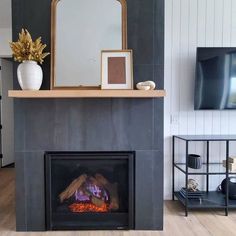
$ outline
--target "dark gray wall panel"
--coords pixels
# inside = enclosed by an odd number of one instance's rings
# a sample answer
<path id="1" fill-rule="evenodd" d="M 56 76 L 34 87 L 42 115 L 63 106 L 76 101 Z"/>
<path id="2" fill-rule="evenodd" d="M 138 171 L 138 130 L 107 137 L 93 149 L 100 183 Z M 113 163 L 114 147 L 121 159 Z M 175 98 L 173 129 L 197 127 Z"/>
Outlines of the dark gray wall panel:
<path id="1" fill-rule="evenodd" d="M 55 127 L 54 126 L 54 100 L 45 100 L 41 99 L 36 101 L 29 101 L 31 100 L 26 101 L 24 105 L 25 119 L 25 150 L 35 151 L 48 150 L 53 146 L 53 135 Z"/>
<path id="2" fill-rule="evenodd" d="M 134 65 L 147 64 L 154 64 L 153 57 L 154 53 L 153 46 L 154 46 L 153 39 L 153 31 L 154 21 L 153 23 L 154 15 L 154 0 L 127 0 L 128 10 L 128 46 L 134 50 Z"/>
<path id="3" fill-rule="evenodd" d="M 24 153 L 19 153 L 15 152 L 15 169 L 16 175 L 15 173 L 16 181 L 15 193 L 16 201 L 16 229 L 19 231 L 27 231 L 27 220 L 26 203 L 27 199 L 26 194 L 26 189 L 25 172 L 25 168 L 24 164 L 25 162 Z"/>
<path id="4" fill-rule="evenodd" d="M 44 180 L 44 152 L 15 152 L 16 164 L 16 178 L 17 182 L 16 187 L 16 216 L 17 220 L 16 223 L 16 227 L 18 231 L 39 231 L 45 229 L 45 203 Z"/>
<path id="5" fill-rule="evenodd" d="M 34 100 L 26 99 L 17 104 L 21 104 L 20 121 L 24 130 L 17 128 L 25 134 L 24 146 L 17 145 L 17 151 L 27 150 L 36 151 L 48 150 L 53 147 L 56 149 L 69 150 L 76 148 L 87 150 L 107 150 L 109 146 L 111 150 L 146 150 L 155 149 L 151 141 L 153 137 L 153 121 L 154 113 L 152 100 L 148 99 L 104 99 L 100 100 L 92 99 L 77 100 L 65 99 L 53 100 L 55 99 L 36 99 Z M 21 115 L 24 114 L 25 118 Z"/>
<path id="6" fill-rule="evenodd" d="M 164 132 L 163 128 L 164 120 L 164 116 L 159 114 L 163 114 L 164 112 L 164 105 L 163 98 L 157 100 L 154 100 L 153 104 L 154 114 L 153 120 L 154 118 L 153 130 L 154 128 L 153 144 L 154 150 L 158 150 L 162 151 L 163 149 L 163 145 L 164 139 L 163 141 Z"/>
<path id="7" fill-rule="evenodd" d="M 161 199 L 163 198 L 163 182 L 164 181 L 160 180 L 163 170 L 162 159 L 160 158 L 162 153 L 158 151 L 136 151 L 136 169 L 135 167 L 136 174 L 135 182 L 136 192 L 135 217 L 135 221 L 136 229 L 141 230 L 162 229 L 163 225 L 163 204 Z"/>
<path id="8" fill-rule="evenodd" d="M 27 231 L 33 231 L 37 230 L 39 231 L 45 228 L 45 203 L 44 198 L 45 200 L 44 183 L 44 162 L 43 160 L 44 152 L 26 152 L 24 156 L 25 160 L 25 178 L 26 194 L 27 202 L 26 200 L 27 222 Z"/>
<path id="9" fill-rule="evenodd" d="M 146 229 L 151 230 L 162 229 L 163 221 L 163 99 L 34 99 L 15 99 L 15 144 L 16 166 L 16 210 L 17 230 L 24 231 L 30 231 L 45 230 L 44 165 L 43 151 L 105 151 L 125 151 L 131 150 L 137 152 L 136 163 L 136 187 L 135 206 L 136 210 L 135 219 L 136 229 L 142 230 Z M 164 88 L 164 0 L 127 0 L 128 8 L 128 47 L 134 50 L 134 83 L 145 80 L 154 80 L 159 88 Z M 48 44 L 50 50 L 50 6 L 51 0 L 12 0 L 13 12 L 13 38 L 16 39 L 22 27 L 26 28 L 32 33 L 33 37 L 42 36 L 44 42 Z M 43 66 L 44 76 L 43 89 L 49 89 L 50 79 L 50 58 L 48 57 Z M 19 88 L 16 77 L 16 63 L 14 69 L 14 88 Z"/>
<path id="10" fill-rule="evenodd" d="M 161 79 L 164 75 L 164 66 L 159 64 L 157 65 L 155 65 L 154 68 L 154 76 L 156 84 L 158 89 L 164 89 L 164 83 L 163 79 Z"/>
<path id="11" fill-rule="evenodd" d="M 134 65 L 134 73 L 135 83 L 141 82 L 145 80 L 153 80 L 156 84 L 157 80 L 157 79 L 153 77 L 154 72 L 154 68 L 153 65 L 149 64 L 145 65 L 145 64 L 141 65 Z"/>
<path id="12" fill-rule="evenodd" d="M 158 65 L 162 65 L 164 68 L 164 34 L 164 16 L 165 0 L 154 0 L 154 36 L 153 34 L 154 38 L 154 64 Z M 162 77 L 160 77 L 160 81 L 164 81 L 163 76 L 164 76 L 164 72 L 162 75 Z"/>
<path id="13" fill-rule="evenodd" d="M 21 106 L 21 100 L 15 100 L 14 103 L 14 137 L 15 141 L 14 144 L 15 152 L 20 150 L 23 151 L 25 150 L 25 129 L 26 131 L 25 122 L 25 115 L 24 108 L 25 107 Z"/>

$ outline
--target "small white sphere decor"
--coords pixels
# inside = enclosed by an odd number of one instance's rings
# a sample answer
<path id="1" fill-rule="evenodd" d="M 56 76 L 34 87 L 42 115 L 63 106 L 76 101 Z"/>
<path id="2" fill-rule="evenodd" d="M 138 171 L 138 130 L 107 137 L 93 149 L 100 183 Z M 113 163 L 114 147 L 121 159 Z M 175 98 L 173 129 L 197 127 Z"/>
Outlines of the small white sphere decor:
<path id="1" fill-rule="evenodd" d="M 42 52 L 46 48 L 46 44 L 42 44 L 40 37 L 33 41 L 31 35 L 26 29 L 22 29 L 21 33 L 19 34 L 19 38 L 17 42 L 11 42 L 10 45 L 13 54 L 14 60 L 21 63 L 17 69 L 17 73 L 18 81 L 22 90 L 39 90 L 42 84 L 43 76 L 42 68 L 36 63 L 42 64 L 45 57 L 50 54 Z"/>
<path id="2" fill-rule="evenodd" d="M 19 65 L 17 69 L 17 73 L 18 81 L 22 90 L 39 90 L 42 84 L 43 78 L 43 74 L 42 69 L 35 61 L 27 60 L 29 61 L 24 61 Z"/>

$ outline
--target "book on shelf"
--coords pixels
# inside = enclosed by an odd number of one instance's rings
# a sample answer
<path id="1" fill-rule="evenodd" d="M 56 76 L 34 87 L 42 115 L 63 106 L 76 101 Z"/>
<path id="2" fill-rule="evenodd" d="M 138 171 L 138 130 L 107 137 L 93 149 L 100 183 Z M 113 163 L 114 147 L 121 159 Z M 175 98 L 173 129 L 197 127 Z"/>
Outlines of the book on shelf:
<path id="1" fill-rule="evenodd" d="M 203 196 L 204 192 L 199 190 L 194 191 L 190 190 L 186 190 L 186 188 L 182 188 L 179 193 L 183 196 L 182 197 L 186 198 L 188 194 L 188 198 L 191 199 L 199 199 Z"/>

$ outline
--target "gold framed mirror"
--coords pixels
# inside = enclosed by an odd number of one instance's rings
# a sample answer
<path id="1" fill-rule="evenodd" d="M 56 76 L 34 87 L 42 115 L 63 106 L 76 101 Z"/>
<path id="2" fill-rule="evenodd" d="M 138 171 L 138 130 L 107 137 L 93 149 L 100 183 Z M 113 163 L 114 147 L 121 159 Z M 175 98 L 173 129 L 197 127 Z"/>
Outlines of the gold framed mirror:
<path id="1" fill-rule="evenodd" d="M 127 5 L 126 0 L 52 0 L 51 5 L 51 89 L 99 89 L 101 84 L 101 50 L 112 50 L 127 49 Z"/>

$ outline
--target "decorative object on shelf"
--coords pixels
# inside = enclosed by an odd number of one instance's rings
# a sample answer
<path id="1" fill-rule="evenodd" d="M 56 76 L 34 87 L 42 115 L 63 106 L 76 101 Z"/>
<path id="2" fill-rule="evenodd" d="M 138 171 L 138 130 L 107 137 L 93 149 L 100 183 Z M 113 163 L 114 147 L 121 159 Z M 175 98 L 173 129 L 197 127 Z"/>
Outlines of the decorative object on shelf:
<path id="1" fill-rule="evenodd" d="M 229 199 L 236 200 L 236 177 L 229 177 L 228 183 L 228 187 Z M 226 178 L 222 181 L 221 185 L 221 189 L 222 193 L 226 195 L 226 186 L 227 182 Z"/>
<path id="2" fill-rule="evenodd" d="M 186 190 L 186 188 L 182 188 L 180 191 L 180 193 L 182 196 L 182 197 L 186 198 L 188 193 L 188 199 L 201 199 L 203 197 L 204 193 L 204 192 L 197 189 L 195 191 L 189 190 L 191 189 Z"/>
<path id="3" fill-rule="evenodd" d="M 188 190 L 195 191 L 197 191 L 198 184 L 196 180 L 193 179 L 189 179 L 188 182 L 187 187 L 188 185 Z"/>
<path id="4" fill-rule="evenodd" d="M 41 86 L 43 77 L 42 69 L 37 63 L 43 64 L 44 58 L 50 53 L 43 53 L 43 51 L 46 47 L 46 44 L 41 44 L 41 36 L 34 41 L 33 42 L 31 35 L 26 29 L 22 29 L 21 33 L 19 34 L 19 38 L 17 42 L 10 42 L 10 46 L 12 50 L 14 59 L 16 61 L 21 62 L 17 69 L 17 73 L 18 81 L 20 85 L 23 90 L 39 90 Z"/>
<path id="5" fill-rule="evenodd" d="M 179 193 L 183 196 L 182 197 L 186 198 L 188 194 L 188 198 L 191 199 L 201 199 L 204 194 L 204 192 L 199 190 L 198 188 L 198 184 L 196 180 L 192 179 L 189 179 L 188 182 L 187 186 L 187 190 L 183 187 L 180 191 Z"/>
<path id="6" fill-rule="evenodd" d="M 101 62 L 102 68 L 101 67 L 102 74 L 102 89 L 133 89 L 133 61 L 132 50 L 105 50 L 103 51 L 102 52 L 102 64 Z"/>
<path id="7" fill-rule="evenodd" d="M 24 61 L 19 65 L 17 69 L 17 73 L 18 81 L 22 90 L 39 90 L 42 84 L 43 75 L 41 67 L 34 61 L 30 60 L 28 61 Z"/>
<path id="8" fill-rule="evenodd" d="M 139 90 L 153 90 L 157 87 L 156 86 L 155 82 L 151 81 L 143 81 L 145 82 L 141 82 L 137 83 L 136 88 Z"/>
<path id="9" fill-rule="evenodd" d="M 188 157 L 188 167 L 192 168 L 193 169 L 201 169 L 202 165 L 202 160 L 200 155 L 194 154 L 189 154 Z"/>
<path id="10" fill-rule="evenodd" d="M 228 165 L 229 171 L 236 171 L 236 157 L 229 157 L 228 160 Z M 226 160 L 223 160 L 223 167 L 227 168 L 226 167 Z"/>

